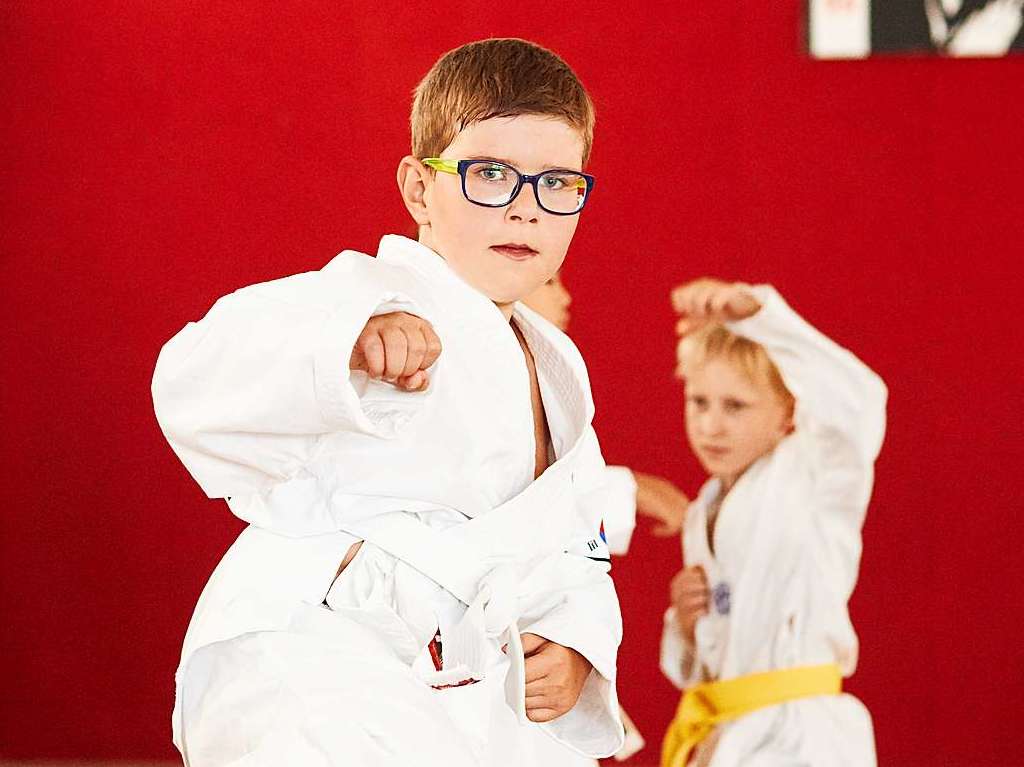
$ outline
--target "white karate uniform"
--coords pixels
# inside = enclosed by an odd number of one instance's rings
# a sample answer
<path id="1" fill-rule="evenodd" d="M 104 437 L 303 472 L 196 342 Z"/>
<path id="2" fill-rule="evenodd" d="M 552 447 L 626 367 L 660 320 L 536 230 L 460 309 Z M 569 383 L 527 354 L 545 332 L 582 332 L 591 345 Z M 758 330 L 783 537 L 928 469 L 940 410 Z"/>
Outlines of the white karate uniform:
<path id="1" fill-rule="evenodd" d="M 534 482 L 535 441 L 528 372 L 519 343 L 500 309 L 454 274 L 436 253 L 406 238 L 386 236 L 376 259 L 346 250 L 321 270 L 245 288 L 219 300 L 203 320 L 188 325 L 163 347 L 154 376 L 153 395 L 158 420 L 173 449 L 210 498 L 226 498 L 232 512 L 249 523 L 213 573 L 192 616 L 176 678 L 174 740 L 189 767 L 280 765 L 531 765 L 529 733 L 536 728 L 583 754 L 602 757 L 619 749 L 623 736 L 614 685 L 621 621 L 598 520 L 577 499 L 599 485 L 605 469 L 591 424 L 593 407 L 584 363 L 567 337 L 527 308 L 517 305 L 514 317 L 533 353 L 556 461 Z M 444 346 L 426 392 L 408 393 L 347 368 L 354 342 L 370 316 L 401 309 L 430 321 Z M 544 726 L 525 721 L 520 632 L 532 632 L 579 651 L 594 667 L 573 710 Z M 440 627 L 446 670 L 436 673 L 425 647 Z M 337 580 L 334 575 L 345 552 L 357 540 L 368 541 Z M 471 676 L 483 682 L 435 690 Z"/>
<path id="2" fill-rule="evenodd" d="M 887 390 L 882 380 L 855 357 L 818 332 L 795 313 L 769 285 L 753 289 L 763 308 L 753 317 L 729 324 L 729 329 L 764 346 L 796 400 L 796 429 L 771 452 L 750 467 L 723 500 L 714 532 L 714 554 L 708 544 L 707 509 L 721 491 L 719 480 L 710 479 L 690 506 L 683 533 L 684 563 L 704 567 L 712 593 L 711 610 L 697 621 L 693 646 L 681 637 L 673 608 L 666 613 L 661 658 L 662 670 L 679 688 L 771 670 L 835 663 L 847 677 L 856 670 L 858 643 L 846 606 L 857 580 L 861 546 L 861 530 L 873 483 L 873 465 L 884 437 Z M 844 694 L 809 698 L 762 709 L 720 727 L 710 764 L 714 767 L 796 765 L 863 767 L 876 764 L 870 714 L 854 696 Z"/>

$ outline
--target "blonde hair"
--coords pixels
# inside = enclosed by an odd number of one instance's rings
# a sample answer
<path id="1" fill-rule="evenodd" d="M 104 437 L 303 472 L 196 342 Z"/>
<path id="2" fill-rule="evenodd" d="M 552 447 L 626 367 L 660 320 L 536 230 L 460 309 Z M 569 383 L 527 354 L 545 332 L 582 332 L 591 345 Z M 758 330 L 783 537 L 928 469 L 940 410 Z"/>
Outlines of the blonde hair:
<path id="1" fill-rule="evenodd" d="M 685 380 L 692 371 L 712 359 L 723 359 L 738 368 L 749 381 L 757 386 L 766 384 L 782 401 L 791 412 L 795 405 L 795 398 L 786 385 L 779 370 L 762 345 L 734 333 L 721 324 L 709 324 L 693 333 L 683 337 L 677 347 L 677 376 Z"/>
<path id="2" fill-rule="evenodd" d="M 494 117 L 511 117 L 521 115 L 546 115 L 560 119 L 579 131 L 583 140 L 583 164 L 587 162 L 591 150 L 595 117 L 593 104 L 577 76 L 558 55 L 531 42 L 513 38 L 494 38 L 467 44 L 448 52 L 438 60 L 416 88 L 411 115 L 412 155 L 420 159 L 439 155 L 463 129 L 474 123 Z"/>

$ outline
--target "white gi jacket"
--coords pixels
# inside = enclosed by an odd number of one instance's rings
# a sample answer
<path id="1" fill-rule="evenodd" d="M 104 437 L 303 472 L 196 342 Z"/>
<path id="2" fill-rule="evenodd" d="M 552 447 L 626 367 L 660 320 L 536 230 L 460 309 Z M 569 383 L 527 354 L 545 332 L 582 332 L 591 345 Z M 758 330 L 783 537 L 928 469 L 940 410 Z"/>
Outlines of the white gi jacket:
<path id="1" fill-rule="evenodd" d="M 221 561 L 202 594 L 188 631 L 176 680 L 174 739 L 190 767 L 229 764 L 530 764 L 518 751 L 524 723 L 519 632 L 532 632 L 581 652 L 594 666 L 577 706 L 542 729 L 581 753 L 600 757 L 614 752 L 623 741 L 614 686 L 621 622 L 599 521 L 576 501 L 600 482 L 605 468 L 591 424 L 593 408 L 585 366 L 569 338 L 527 308 L 517 305 L 514 317 L 534 355 L 556 460 L 538 480 L 533 480 L 535 448 L 528 373 L 520 346 L 501 310 L 454 274 L 436 253 L 403 237 L 385 236 L 376 259 L 346 250 L 321 270 L 244 288 L 219 300 L 203 320 L 189 324 L 164 346 L 152 381 L 156 416 L 171 446 L 210 498 L 226 498 L 233 513 L 250 524 Z M 406 393 L 347 368 L 354 341 L 371 315 L 405 310 L 430 321 L 444 346 L 425 393 Z M 440 626 L 446 671 L 436 673 L 424 648 Z M 350 544 L 368 541 L 337 581 L 334 574 Z M 435 691 L 468 676 L 485 679 L 478 684 Z"/>
<path id="2" fill-rule="evenodd" d="M 795 313 L 770 285 L 753 289 L 762 307 L 754 317 L 728 324 L 729 329 L 764 346 L 796 400 L 796 430 L 746 471 L 722 502 L 714 534 L 714 554 L 708 544 L 707 509 L 721 491 L 719 480 L 710 479 L 690 506 L 683 533 L 684 563 L 704 567 L 712 594 L 711 611 L 697 621 L 695 647 L 682 640 L 673 608 L 666 613 L 661 660 L 662 670 L 680 689 L 701 682 L 799 666 L 837 663 L 846 677 L 856 670 L 858 643 L 846 607 L 857 580 L 861 548 L 861 530 L 873 483 L 873 465 L 884 438 L 887 391 L 881 379 L 854 356 L 818 332 Z M 715 767 L 738 765 L 838 765 L 862 767 L 875 764 L 872 724 L 867 710 L 854 696 L 812 697 L 764 709 L 721 727 L 711 762 Z"/>

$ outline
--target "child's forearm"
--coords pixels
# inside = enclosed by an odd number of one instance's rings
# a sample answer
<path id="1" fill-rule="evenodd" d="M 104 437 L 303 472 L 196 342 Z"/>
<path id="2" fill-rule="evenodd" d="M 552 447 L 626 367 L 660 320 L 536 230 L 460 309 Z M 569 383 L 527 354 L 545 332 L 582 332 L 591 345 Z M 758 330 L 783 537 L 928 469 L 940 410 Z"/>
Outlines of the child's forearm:
<path id="1" fill-rule="evenodd" d="M 853 354 L 826 337 L 797 314 L 771 286 L 763 285 L 751 289 L 762 308 L 750 318 L 727 324 L 731 330 L 762 345 L 779 369 L 786 384 L 797 400 L 798 415 L 806 416 L 813 426 L 822 426 L 839 431 L 850 441 L 854 442 L 863 456 L 872 462 L 876 458 L 884 433 L 887 390 L 882 379 Z"/>
<path id="2" fill-rule="evenodd" d="M 552 736 L 594 756 L 612 754 L 621 746 L 622 734 L 615 689 L 617 649 L 622 637 L 621 622 L 617 597 L 610 577 L 594 567 L 594 577 L 590 585 L 565 591 L 558 595 L 557 605 L 541 616 L 525 616 L 520 626 L 521 631 L 535 634 L 576 652 L 592 666 L 578 703 L 566 714 L 544 725 Z M 571 567 L 588 567 L 585 561 L 569 561 Z"/>
<path id="3" fill-rule="evenodd" d="M 247 288 L 221 299 L 202 320 L 187 326 L 164 346 L 157 363 L 152 388 L 157 420 L 175 451 L 209 497 L 227 497 L 259 492 L 301 470 L 320 434 L 346 430 L 386 436 L 403 420 L 384 406 L 366 414 L 350 381 L 349 365 L 354 342 L 377 306 L 393 297 L 369 279 L 358 280 L 352 275 L 339 278 L 315 272 Z M 420 400 L 406 398 L 400 402 L 414 408 Z"/>
<path id="4" fill-rule="evenodd" d="M 695 646 L 685 638 L 674 607 L 670 607 L 665 613 L 663 621 L 663 630 L 660 648 L 660 660 L 659 665 L 662 672 L 678 689 L 683 689 L 701 681 L 700 666 L 697 660 Z"/>

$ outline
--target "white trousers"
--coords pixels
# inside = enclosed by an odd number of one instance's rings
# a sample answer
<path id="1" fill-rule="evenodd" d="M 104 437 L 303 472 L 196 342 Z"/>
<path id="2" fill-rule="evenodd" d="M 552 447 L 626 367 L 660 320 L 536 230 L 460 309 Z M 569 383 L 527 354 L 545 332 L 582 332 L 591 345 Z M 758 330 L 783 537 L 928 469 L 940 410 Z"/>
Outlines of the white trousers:
<path id="1" fill-rule="evenodd" d="M 533 740 L 547 737 L 532 724 L 521 725 L 504 700 L 504 669 L 495 668 L 482 683 L 435 691 L 418 679 L 410 667 L 395 656 L 384 637 L 356 621 L 355 616 L 308 605 L 298 612 L 289 630 L 251 633 L 203 647 L 192 656 L 180 679 L 183 751 L 187 767 L 279 767 L 290 764 L 306 767 L 409 767 L 522 767 L 536 764 Z"/>

